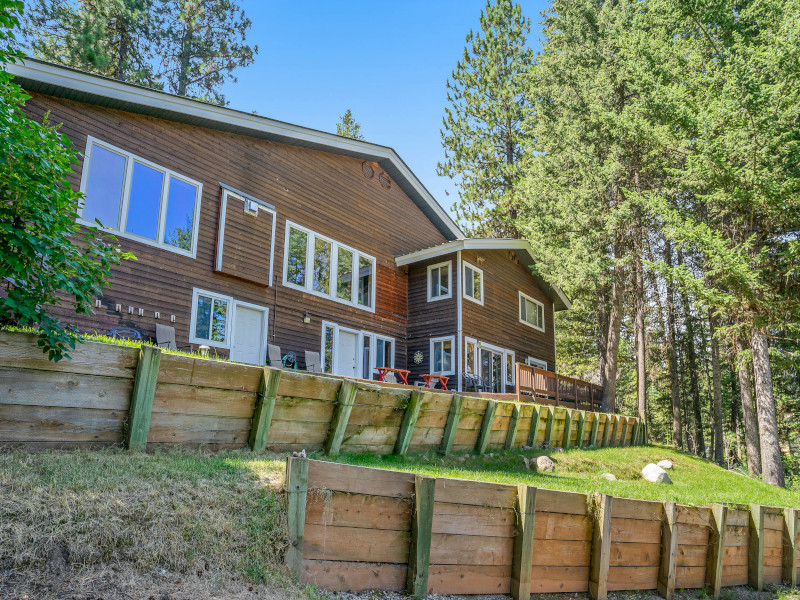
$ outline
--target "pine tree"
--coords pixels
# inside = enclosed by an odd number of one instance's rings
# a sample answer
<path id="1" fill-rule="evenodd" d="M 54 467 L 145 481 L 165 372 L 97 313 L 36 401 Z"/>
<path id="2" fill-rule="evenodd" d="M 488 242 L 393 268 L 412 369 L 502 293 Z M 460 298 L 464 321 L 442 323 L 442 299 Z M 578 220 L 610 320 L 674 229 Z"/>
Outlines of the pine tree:
<path id="1" fill-rule="evenodd" d="M 454 206 L 461 225 L 473 234 L 518 237 L 514 222 L 517 216 L 516 186 L 521 172 L 520 160 L 529 147 L 529 138 L 523 127 L 523 119 L 528 105 L 525 77 L 532 62 L 533 52 L 527 45 L 526 37 L 530 32 L 530 20 L 522 16 L 521 6 L 509 0 L 488 0 L 485 10 L 480 15 L 480 33 L 470 31 L 466 38 L 467 47 L 447 83 L 447 100 L 450 105 L 445 111 L 441 133 L 446 158 L 438 164 L 438 174 L 454 179 L 460 199 Z"/>
<path id="2" fill-rule="evenodd" d="M 336 133 L 341 136 L 359 140 L 364 140 L 364 136 L 361 132 L 361 126 L 354 118 L 350 109 L 348 108 L 343 115 L 340 115 L 340 120 L 336 126 Z"/>
<path id="3" fill-rule="evenodd" d="M 158 49 L 160 64 L 160 75 L 167 91 L 177 94 L 224 105 L 226 100 L 219 90 L 224 83 L 237 80 L 233 73 L 235 69 L 251 65 L 259 47 L 245 44 L 247 31 L 253 23 L 233 0 L 161 0 L 157 11 L 161 24 L 162 32 Z"/>

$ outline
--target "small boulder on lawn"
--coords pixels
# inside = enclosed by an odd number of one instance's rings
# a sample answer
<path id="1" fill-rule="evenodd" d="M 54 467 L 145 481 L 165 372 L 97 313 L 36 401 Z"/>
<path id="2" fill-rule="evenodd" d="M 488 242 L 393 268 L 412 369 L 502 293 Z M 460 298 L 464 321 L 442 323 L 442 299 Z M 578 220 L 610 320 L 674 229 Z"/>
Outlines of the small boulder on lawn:
<path id="1" fill-rule="evenodd" d="M 657 466 L 663 469 L 668 470 L 673 469 L 673 465 L 674 466 L 672 461 L 667 459 L 665 459 L 658 462 Z"/>
<path id="2" fill-rule="evenodd" d="M 617 480 L 616 476 L 610 473 L 605 473 L 601 475 L 601 479 L 602 478 L 608 481 L 617 481 Z"/>
<path id="3" fill-rule="evenodd" d="M 651 462 L 642 469 L 642 477 L 647 481 L 655 483 L 659 483 L 672 484 L 671 480 L 666 470 Z"/>
<path id="4" fill-rule="evenodd" d="M 534 469 L 539 472 L 550 473 L 554 472 L 555 468 L 555 463 L 547 456 L 542 455 L 536 458 L 535 462 L 533 465 Z"/>

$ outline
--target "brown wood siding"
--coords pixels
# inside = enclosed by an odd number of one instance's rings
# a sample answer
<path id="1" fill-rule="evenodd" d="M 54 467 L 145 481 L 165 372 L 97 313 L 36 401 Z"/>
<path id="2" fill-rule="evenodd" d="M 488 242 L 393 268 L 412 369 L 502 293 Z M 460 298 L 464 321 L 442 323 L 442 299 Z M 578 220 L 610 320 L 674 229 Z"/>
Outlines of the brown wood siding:
<path id="1" fill-rule="evenodd" d="M 51 124 L 63 123 L 61 130 L 82 153 L 89 135 L 203 183 L 197 253 L 195 259 L 119 237 L 120 246 L 138 257 L 113 269 L 112 289 L 104 291 L 104 307 L 91 316 L 78 315 L 64 307 L 59 316 L 83 331 L 105 332 L 119 325 L 134 327 L 153 338 L 156 324 L 154 312 L 161 312 L 161 322 L 169 323 L 169 315 L 175 315 L 176 338 L 180 347 L 188 347 L 192 290 L 196 287 L 269 308 L 269 340 L 302 359 L 302 350 L 320 351 L 322 320 L 394 337 L 397 366 L 406 366 L 406 325 L 407 277 L 395 266 L 395 256 L 444 242 L 445 238 L 395 183 L 385 190 L 379 182 L 380 167 L 374 163 L 375 178 L 365 178 L 360 160 L 342 156 L 41 95 L 33 94 L 25 109 L 29 116 L 40 121 L 48 110 Z M 284 235 L 286 219 L 376 257 L 376 309 L 373 313 L 282 286 Z M 220 181 L 277 207 L 277 217 L 273 288 L 214 273 L 220 200 Z M 75 189 L 79 188 L 82 163 L 69 178 Z M 312 317 L 310 325 L 303 324 L 302 315 L 307 310 Z M 114 311 L 116 302 L 124 306 L 121 314 Z M 134 306 L 134 315 L 127 314 L 127 306 Z"/>
<path id="2" fill-rule="evenodd" d="M 408 383 L 421 379 L 420 374 L 431 372 L 430 341 L 432 337 L 454 336 L 455 354 L 453 361 L 457 361 L 457 305 L 456 282 L 456 253 L 409 265 L 408 270 L 408 369 L 412 372 Z M 441 263 L 451 261 L 450 283 L 452 292 L 451 298 L 428 302 L 428 293 L 427 270 L 430 265 Z M 413 355 L 419 351 L 423 353 L 423 362 L 418 365 L 413 362 Z"/>
<path id="3" fill-rule="evenodd" d="M 554 322 L 553 303 L 541 289 L 531 275 L 528 267 L 518 261 L 517 256 L 513 251 L 462 251 L 462 265 L 465 260 L 483 271 L 484 305 L 479 305 L 467 299 L 462 300 L 462 324 L 464 336 L 514 351 L 516 360 L 523 363 L 528 356 L 547 361 L 549 369 L 554 370 L 555 362 Z M 545 332 L 539 331 L 519 321 L 519 295 L 520 291 L 544 304 Z"/>
<path id="4" fill-rule="evenodd" d="M 228 193 L 226 202 L 225 219 L 222 237 L 222 264 L 219 272 L 264 286 L 269 285 L 272 232 L 274 216 L 270 211 L 261 208 L 255 217 L 244 212 L 244 201 Z M 218 236 L 217 245 L 221 244 Z"/>

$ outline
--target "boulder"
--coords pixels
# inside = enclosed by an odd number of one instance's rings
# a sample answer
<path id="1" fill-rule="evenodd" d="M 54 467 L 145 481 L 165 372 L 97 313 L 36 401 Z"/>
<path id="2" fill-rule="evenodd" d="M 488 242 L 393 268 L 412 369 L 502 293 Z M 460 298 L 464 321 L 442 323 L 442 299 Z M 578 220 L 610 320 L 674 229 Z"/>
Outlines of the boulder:
<path id="1" fill-rule="evenodd" d="M 609 473 L 605 473 L 601 475 L 601 479 L 602 478 L 608 481 L 617 481 L 617 479 L 613 474 Z"/>
<path id="2" fill-rule="evenodd" d="M 647 481 L 655 483 L 659 483 L 672 484 L 671 480 L 666 470 L 651 462 L 642 469 L 642 477 Z"/>
<path id="3" fill-rule="evenodd" d="M 671 460 L 665 459 L 658 462 L 657 466 L 663 468 L 661 469 L 669 470 L 673 468 L 673 463 Z"/>
<path id="4" fill-rule="evenodd" d="M 540 472 L 549 473 L 554 472 L 555 468 L 555 463 L 547 456 L 542 455 L 536 458 L 534 465 L 536 471 Z"/>
<path id="5" fill-rule="evenodd" d="M 526 457 L 522 457 L 526 469 L 529 470 L 531 469 L 532 465 L 535 466 L 535 462 L 533 460 Z"/>

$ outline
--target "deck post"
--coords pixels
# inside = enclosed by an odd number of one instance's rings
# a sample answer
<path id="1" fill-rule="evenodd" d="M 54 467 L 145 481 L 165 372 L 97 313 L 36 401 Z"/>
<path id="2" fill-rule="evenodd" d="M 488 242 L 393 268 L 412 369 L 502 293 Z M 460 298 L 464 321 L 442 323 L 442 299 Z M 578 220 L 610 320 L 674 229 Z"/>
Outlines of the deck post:
<path id="1" fill-rule="evenodd" d="M 536 500 L 536 487 L 521 484 L 517 486 L 515 532 L 513 549 L 511 583 L 511 595 L 514 600 L 529 600 L 531 595 L 531 582 Z"/>
<path id="2" fill-rule="evenodd" d="M 553 406 L 542 407 L 547 413 L 547 422 L 545 428 L 545 436 L 543 442 L 543 446 L 549 448 L 552 446 L 552 436 L 554 427 L 555 415 L 555 410 Z"/>
<path id="3" fill-rule="evenodd" d="M 463 397 L 458 394 L 453 394 L 445 428 L 439 451 L 442 455 L 447 455 L 451 452 L 454 439 L 458 426 L 463 407 Z"/>
<path id="4" fill-rule="evenodd" d="M 162 349 L 147 345 L 141 345 L 139 359 L 137 363 L 125 435 L 125 447 L 130 450 L 145 450 L 150 426 L 152 409 L 158 376 Z"/>
<path id="5" fill-rule="evenodd" d="M 324 446 L 325 455 L 335 455 L 339 453 L 354 402 L 358 389 L 357 383 L 353 380 L 345 379 L 341 385 L 337 395 L 337 402 L 331 423 L 329 433 Z"/>
<path id="6" fill-rule="evenodd" d="M 764 544 L 764 507 L 760 505 L 752 504 L 750 506 L 749 529 L 749 549 L 748 572 L 748 585 L 758 591 L 762 591 L 764 583 L 763 572 Z"/>
<path id="7" fill-rule="evenodd" d="M 434 504 L 436 478 L 417 475 L 415 479 L 415 492 L 413 509 L 412 524 L 407 575 L 407 590 L 410 595 L 416 598 L 422 598 L 427 597 Z"/>
<path id="8" fill-rule="evenodd" d="M 263 452 L 266 446 L 269 431 L 276 401 L 277 393 L 282 371 L 264 366 L 261 375 L 248 443 L 253 452 Z"/>
<path id="9" fill-rule="evenodd" d="M 709 549 L 707 561 L 706 576 L 706 590 L 715 600 L 719 598 L 721 593 L 723 570 L 723 563 L 725 548 L 725 539 L 727 524 L 727 507 L 721 504 L 716 503 L 711 505 L 711 511 L 712 517 L 710 525 Z"/>
<path id="10" fill-rule="evenodd" d="M 498 406 L 498 402 L 493 400 L 488 400 L 487 403 L 475 449 L 479 454 L 484 454 L 488 444 L 489 436 L 491 432 L 496 412 Z"/>
<path id="11" fill-rule="evenodd" d="M 410 395 L 409 401 L 404 413 L 394 450 L 394 454 L 399 455 L 405 455 L 408 450 L 413 433 L 420 411 L 424 397 L 424 393 L 420 390 L 413 390 Z"/>
<path id="12" fill-rule="evenodd" d="M 605 494 L 600 494 L 595 497 L 596 507 L 594 513 L 594 522 L 592 542 L 589 590 L 593 600 L 606 600 L 608 593 L 608 575 L 610 563 L 611 547 L 611 522 L 613 497 Z"/>
<path id="13" fill-rule="evenodd" d="M 514 404 L 508 430 L 504 446 L 505 450 L 513 449 L 519 425 L 520 416 L 521 412 L 521 408 L 519 404 Z"/>
<path id="14" fill-rule="evenodd" d="M 783 508 L 784 523 L 783 532 L 783 554 L 782 577 L 784 584 L 791 588 L 797 587 L 798 583 L 798 549 L 798 520 L 800 517 L 800 511 L 792 508 Z"/>
<path id="15" fill-rule="evenodd" d="M 658 594 L 667 600 L 672 600 L 676 586 L 678 543 L 676 516 L 676 502 L 666 501 L 663 503 L 664 519 L 662 523 L 662 536 L 661 543 L 662 549 L 657 586 Z"/>
<path id="16" fill-rule="evenodd" d="M 302 574 L 304 529 L 306 512 L 308 473 L 309 463 L 308 458 L 288 457 L 286 468 L 286 481 L 288 533 L 290 543 L 286 554 L 285 561 L 295 581 L 299 582 Z"/>

